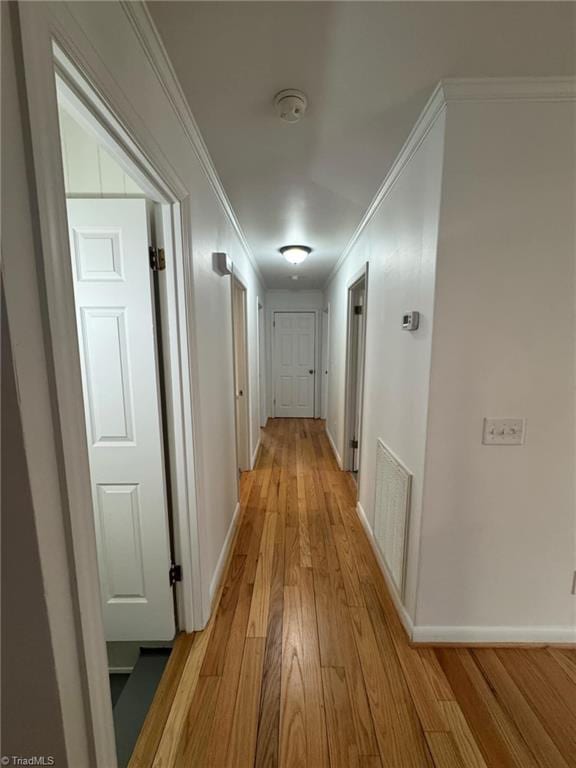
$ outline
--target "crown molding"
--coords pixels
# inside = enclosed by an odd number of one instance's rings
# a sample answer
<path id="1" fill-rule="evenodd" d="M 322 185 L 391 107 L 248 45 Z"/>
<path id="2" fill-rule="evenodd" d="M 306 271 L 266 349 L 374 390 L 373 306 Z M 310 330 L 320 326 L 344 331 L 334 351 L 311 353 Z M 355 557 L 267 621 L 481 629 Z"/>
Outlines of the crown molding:
<path id="1" fill-rule="evenodd" d="M 518 78 L 448 78 L 441 82 L 446 102 L 467 101 L 571 101 L 576 99 L 576 77 L 520 77 Z"/>
<path id="2" fill-rule="evenodd" d="M 262 273 L 256 261 L 217 171 L 193 114 L 159 33 L 145 3 L 128 0 L 121 0 L 120 4 L 136 34 L 157 77 L 214 191 L 235 232 L 252 267 L 266 289 L 266 285 Z"/>
<path id="3" fill-rule="evenodd" d="M 371 220 L 407 164 L 416 152 L 439 116 L 450 103 L 477 101 L 545 102 L 576 101 L 576 77 L 536 77 L 532 78 L 448 78 L 439 82 L 417 120 L 401 150 L 341 255 L 331 271 L 325 284 L 326 289 L 356 244 L 362 233 Z"/>
<path id="4" fill-rule="evenodd" d="M 341 255 L 328 276 L 325 287 L 327 287 L 351 252 L 362 233 L 371 220 L 407 164 L 414 155 L 438 118 L 446 108 L 446 101 L 442 81 L 436 87 L 412 129 L 397 157 Z"/>

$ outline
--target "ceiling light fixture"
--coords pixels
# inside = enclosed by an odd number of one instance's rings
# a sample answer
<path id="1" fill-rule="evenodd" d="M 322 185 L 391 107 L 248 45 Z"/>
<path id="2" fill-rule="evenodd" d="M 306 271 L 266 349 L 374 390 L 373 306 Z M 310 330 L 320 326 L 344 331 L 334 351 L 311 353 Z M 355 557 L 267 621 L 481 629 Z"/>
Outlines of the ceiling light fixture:
<path id="1" fill-rule="evenodd" d="M 279 251 L 290 264 L 301 264 L 308 256 L 312 250 L 310 247 L 301 245 L 288 245 L 280 248 Z"/>

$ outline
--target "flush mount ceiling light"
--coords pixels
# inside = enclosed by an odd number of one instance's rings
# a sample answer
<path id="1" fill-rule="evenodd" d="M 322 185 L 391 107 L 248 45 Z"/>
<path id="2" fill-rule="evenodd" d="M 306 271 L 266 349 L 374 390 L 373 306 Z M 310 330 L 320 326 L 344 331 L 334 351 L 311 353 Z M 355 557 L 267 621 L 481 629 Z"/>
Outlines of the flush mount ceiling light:
<path id="1" fill-rule="evenodd" d="M 290 264 L 301 264 L 308 256 L 312 250 L 310 247 L 299 245 L 288 245 L 280 248 L 279 251 Z"/>

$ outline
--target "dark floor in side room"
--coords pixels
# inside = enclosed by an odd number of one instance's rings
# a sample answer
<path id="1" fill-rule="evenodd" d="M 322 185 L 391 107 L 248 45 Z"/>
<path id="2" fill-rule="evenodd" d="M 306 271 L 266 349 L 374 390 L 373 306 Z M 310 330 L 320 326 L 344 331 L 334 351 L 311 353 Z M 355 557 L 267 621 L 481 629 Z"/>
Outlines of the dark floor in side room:
<path id="1" fill-rule="evenodd" d="M 171 652 L 171 648 L 141 648 L 139 657 L 131 674 L 110 674 L 110 681 L 113 705 L 113 712 L 118 762 L 118 768 L 125 768 L 128 764 L 142 726 Z"/>

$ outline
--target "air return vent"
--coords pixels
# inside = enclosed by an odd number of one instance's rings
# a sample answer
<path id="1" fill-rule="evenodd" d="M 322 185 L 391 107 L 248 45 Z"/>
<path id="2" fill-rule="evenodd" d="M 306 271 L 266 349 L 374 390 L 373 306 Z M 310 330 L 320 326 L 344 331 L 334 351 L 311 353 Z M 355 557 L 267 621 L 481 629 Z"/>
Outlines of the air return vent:
<path id="1" fill-rule="evenodd" d="M 375 515 L 374 533 L 376 541 L 390 574 L 401 596 L 403 595 L 405 565 L 410 507 L 410 498 L 412 475 L 384 443 L 379 438 L 377 442 L 376 469 Z"/>

